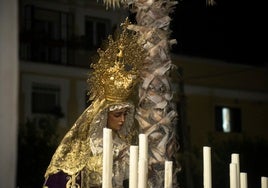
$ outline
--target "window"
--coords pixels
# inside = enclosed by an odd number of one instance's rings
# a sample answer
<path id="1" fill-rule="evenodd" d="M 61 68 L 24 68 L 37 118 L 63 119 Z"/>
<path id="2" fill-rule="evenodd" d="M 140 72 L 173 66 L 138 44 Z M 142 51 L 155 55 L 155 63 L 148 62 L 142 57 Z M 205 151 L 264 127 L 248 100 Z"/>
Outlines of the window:
<path id="1" fill-rule="evenodd" d="M 40 8 L 32 6 L 26 5 L 24 8 L 24 19 L 20 21 L 22 21 L 22 27 L 20 35 L 20 59 L 27 60 L 39 62 L 46 62 L 56 64 L 70 64 L 70 57 L 66 54 L 71 50 L 67 43 L 70 41 L 73 34 L 72 30 L 73 28 L 73 15 L 69 13 Z"/>
<path id="2" fill-rule="evenodd" d="M 241 110 L 238 108 L 229 107 L 225 106 L 216 106 L 215 109 L 215 117 L 216 131 L 227 133 L 234 132 L 241 132 Z"/>
<path id="3" fill-rule="evenodd" d="M 90 17 L 86 17 L 85 24 L 85 39 L 86 37 L 85 43 L 86 49 L 94 49 L 95 47 L 99 47 L 104 39 L 106 39 L 108 35 L 108 33 L 110 33 L 109 29 L 110 27 L 110 21 L 107 19 L 96 18 Z"/>
<path id="4" fill-rule="evenodd" d="M 22 118 L 21 120 L 26 122 L 28 118 L 33 119 L 37 119 L 50 116 L 59 119 L 59 124 L 64 125 L 68 125 L 67 118 L 68 107 L 69 91 L 69 84 L 68 80 L 64 79 L 45 76 L 34 75 L 28 74 L 22 74 L 22 91 L 24 97 L 22 101 L 23 111 Z M 32 69 L 36 70 L 37 64 L 33 64 Z M 47 65 L 42 67 L 42 69 L 45 70 Z"/>
<path id="5" fill-rule="evenodd" d="M 32 113 L 35 114 L 50 114 L 58 116 L 62 115 L 62 113 L 60 107 L 60 90 L 59 86 L 55 85 L 43 84 L 37 83 L 33 83 L 31 96 L 32 102 Z"/>

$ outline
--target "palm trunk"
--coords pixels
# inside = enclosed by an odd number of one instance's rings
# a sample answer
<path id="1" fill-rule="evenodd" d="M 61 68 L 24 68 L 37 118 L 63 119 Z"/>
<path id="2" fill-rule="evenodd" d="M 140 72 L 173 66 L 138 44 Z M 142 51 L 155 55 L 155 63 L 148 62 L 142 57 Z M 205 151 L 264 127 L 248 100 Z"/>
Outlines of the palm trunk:
<path id="1" fill-rule="evenodd" d="M 164 165 L 166 160 L 172 160 L 174 165 L 173 172 L 173 187 L 178 187 L 176 175 L 179 167 L 176 162 L 175 156 L 179 148 L 175 129 L 177 113 L 174 105 L 172 101 L 173 95 L 169 74 L 173 66 L 170 55 L 170 46 L 176 42 L 175 40 L 169 40 L 170 31 L 169 26 L 171 19 L 169 15 L 173 9 L 177 1 L 161 0 L 154 1 L 142 2 L 137 1 L 134 3 L 133 10 L 136 14 L 136 18 L 137 24 L 130 27 L 132 29 L 137 31 L 141 34 L 141 38 L 144 43 L 144 47 L 148 52 L 142 76 L 143 81 L 139 88 L 139 105 L 138 105 L 136 118 L 139 123 L 141 133 L 148 135 L 149 149 L 149 172 L 148 177 L 149 183 L 149 187 L 158 188 L 164 187 Z"/>

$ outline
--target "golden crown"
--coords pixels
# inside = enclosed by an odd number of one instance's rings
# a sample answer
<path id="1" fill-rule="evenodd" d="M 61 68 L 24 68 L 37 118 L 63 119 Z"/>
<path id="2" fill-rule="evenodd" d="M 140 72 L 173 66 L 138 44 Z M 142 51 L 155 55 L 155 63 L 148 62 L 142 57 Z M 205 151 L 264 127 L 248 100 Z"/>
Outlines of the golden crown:
<path id="1" fill-rule="evenodd" d="M 135 85 L 138 81 L 142 65 L 146 56 L 145 51 L 142 46 L 138 41 L 138 35 L 132 31 L 128 30 L 127 27 L 130 23 L 127 18 L 126 21 L 121 25 L 122 31 L 115 40 L 111 35 L 108 38 L 107 48 L 105 50 L 101 49 L 98 49 L 99 58 L 98 62 L 92 64 L 93 72 L 89 77 L 88 81 L 90 88 L 89 92 L 90 96 L 90 100 L 94 100 L 96 98 L 105 98 L 111 101 L 122 101 L 126 100 L 133 90 Z"/>

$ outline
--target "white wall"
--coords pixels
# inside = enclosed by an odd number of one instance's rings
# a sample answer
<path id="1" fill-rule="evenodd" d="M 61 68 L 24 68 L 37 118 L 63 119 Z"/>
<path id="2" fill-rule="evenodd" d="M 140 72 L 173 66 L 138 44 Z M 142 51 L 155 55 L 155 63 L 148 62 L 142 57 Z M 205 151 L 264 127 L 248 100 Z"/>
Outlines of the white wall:
<path id="1" fill-rule="evenodd" d="M 17 13 L 18 15 L 17 7 L 18 3 L 17 0 L 0 0 L 0 188 L 15 188 L 16 176 L 17 143 L 17 133 L 18 111 L 18 26 Z"/>

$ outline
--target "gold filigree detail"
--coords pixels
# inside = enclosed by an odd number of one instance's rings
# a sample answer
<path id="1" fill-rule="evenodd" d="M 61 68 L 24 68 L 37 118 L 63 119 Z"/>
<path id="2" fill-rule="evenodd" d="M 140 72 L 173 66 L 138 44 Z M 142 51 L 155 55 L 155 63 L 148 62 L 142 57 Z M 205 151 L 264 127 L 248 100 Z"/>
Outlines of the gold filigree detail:
<path id="1" fill-rule="evenodd" d="M 127 98 L 133 90 L 135 85 L 139 81 L 140 70 L 143 64 L 144 60 L 146 56 L 145 51 L 141 44 L 138 43 L 138 35 L 132 31 L 128 30 L 127 27 L 130 23 L 127 18 L 126 21 L 121 25 L 122 29 L 122 33 L 115 39 L 110 35 L 108 38 L 108 46 L 106 50 L 98 49 L 99 58 L 98 62 L 91 65 L 94 70 L 88 81 L 90 88 L 89 94 L 90 96 L 90 100 L 93 100 L 97 97 L 101 99 L 104 98 L 111 101 L 123 101 L 127 99 Z"/>
<path id="2" fill-rule="evenodd" d="M 79 175 L 79 173 L 75 174 L 67 177 L 69 178 L 66 184 L 66 188 L 81 188 L 79 184 L 77 182 L 76 184 L 76 179 Z"/>

